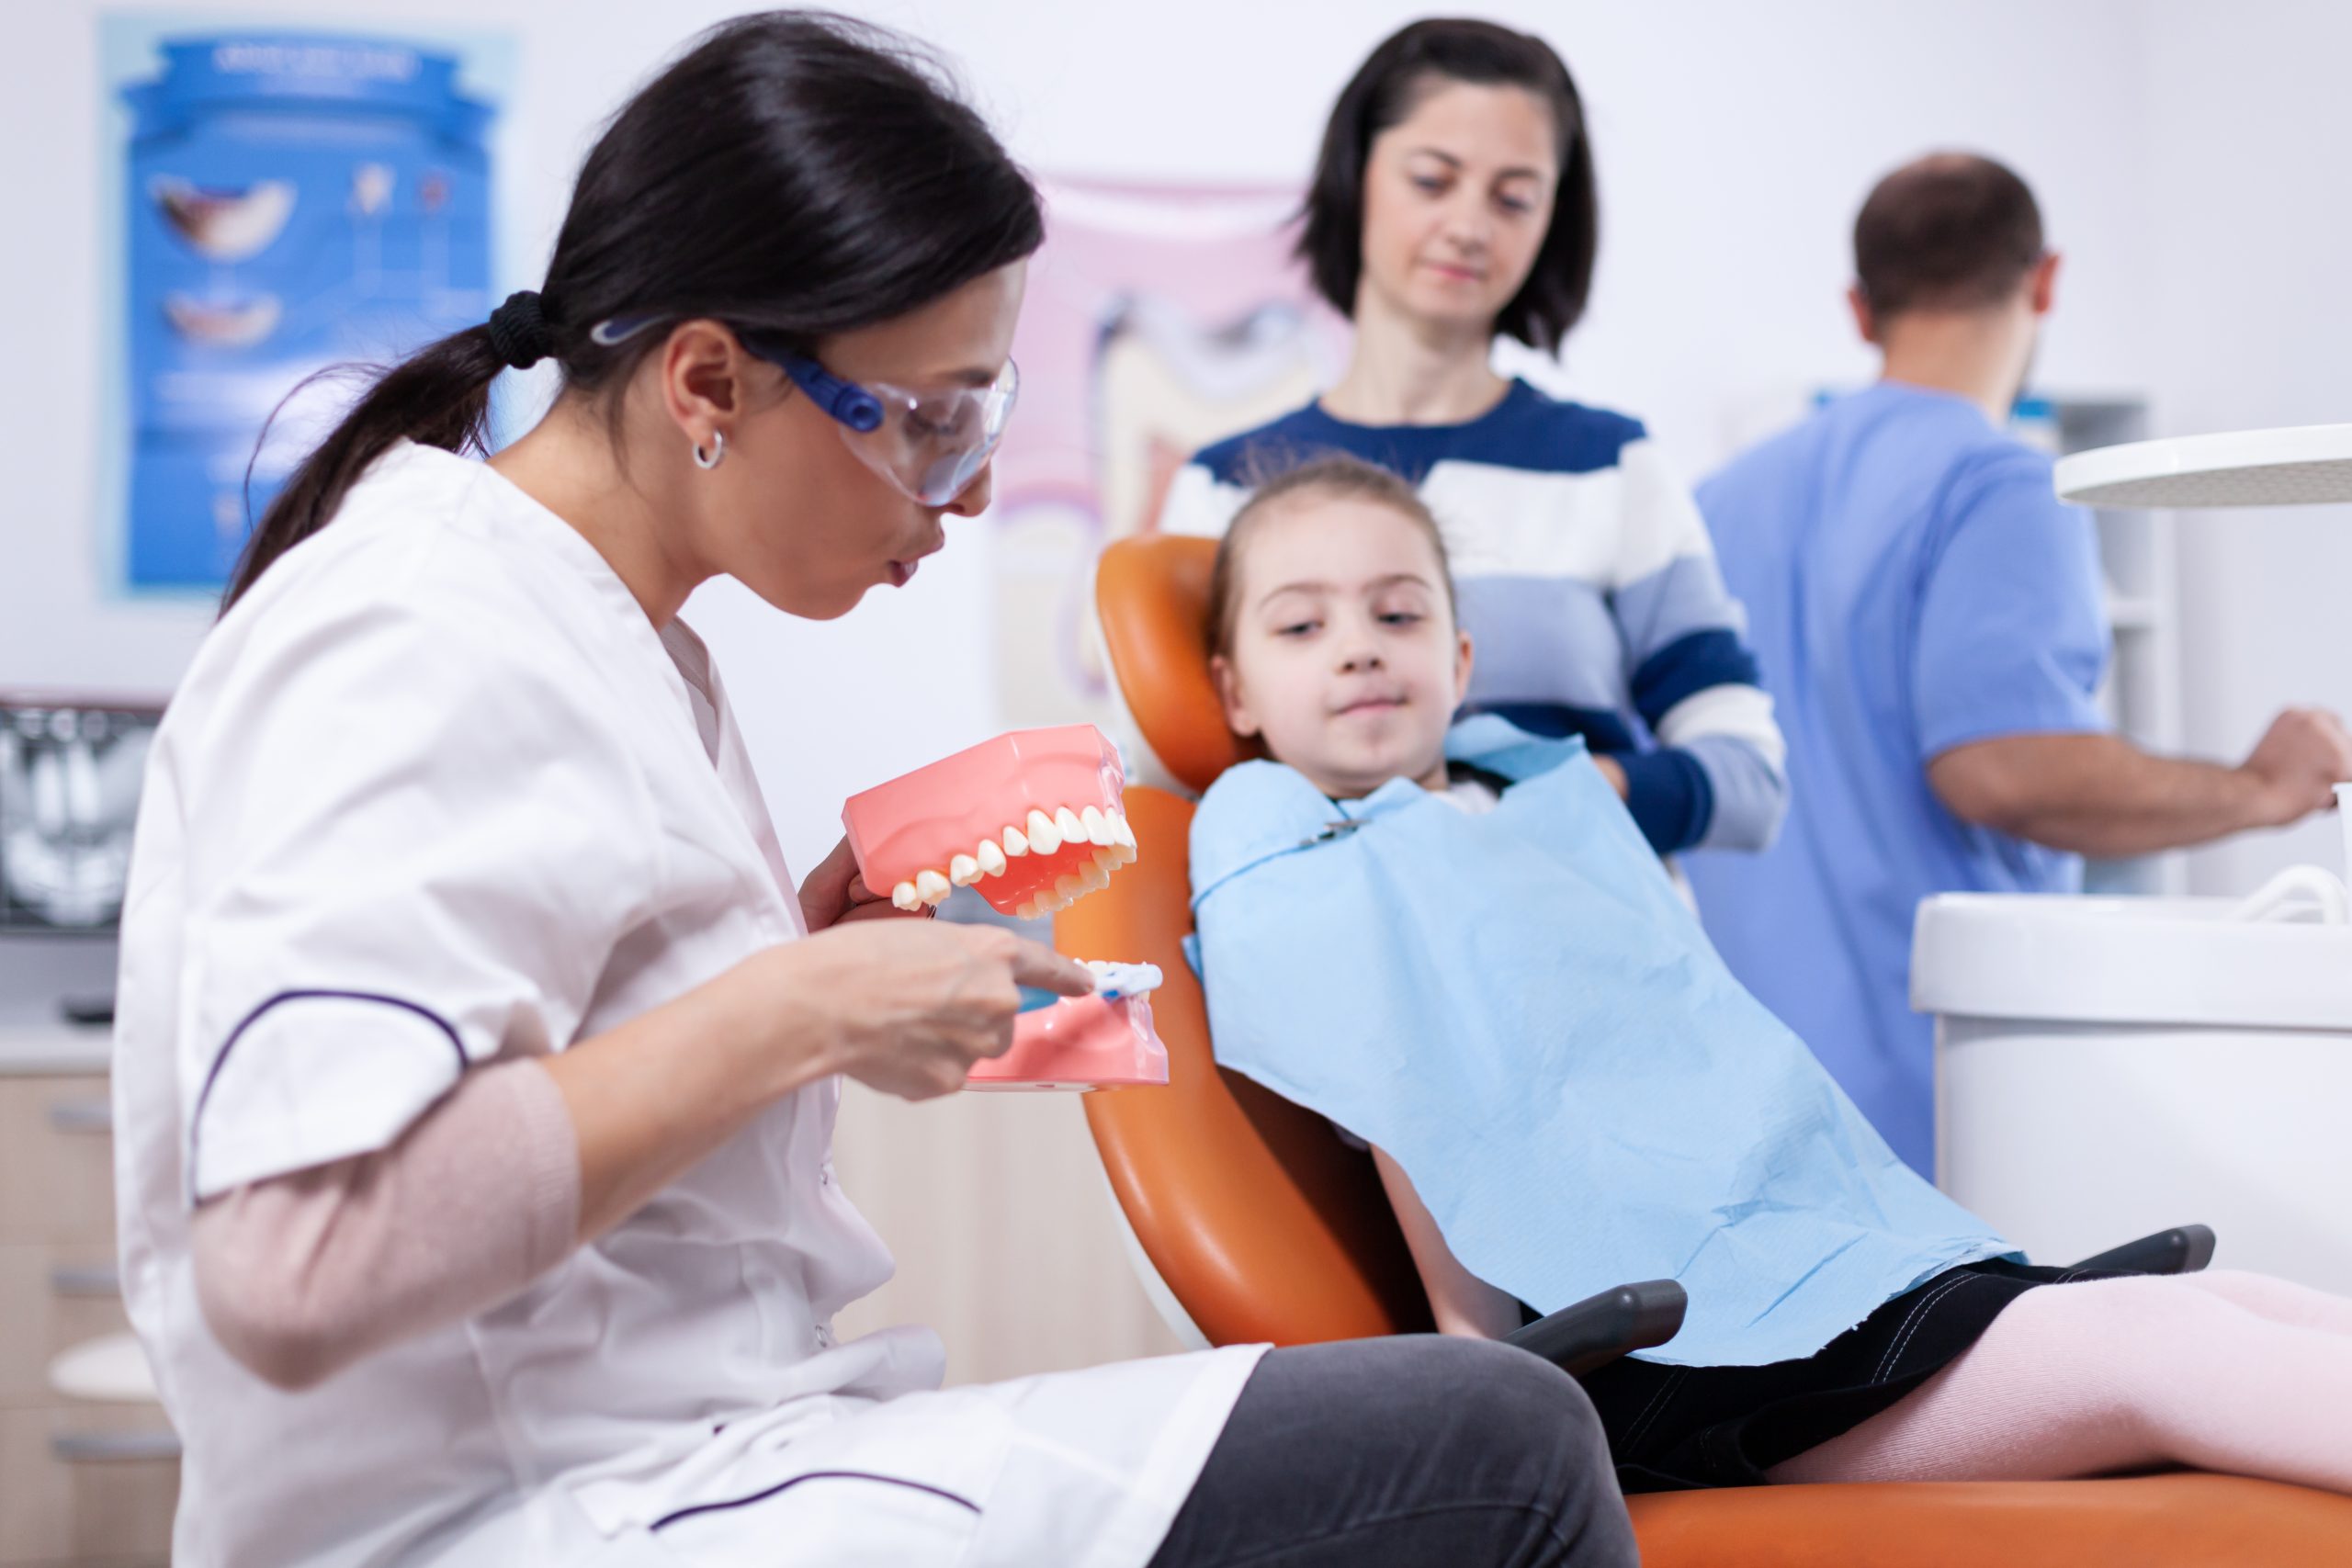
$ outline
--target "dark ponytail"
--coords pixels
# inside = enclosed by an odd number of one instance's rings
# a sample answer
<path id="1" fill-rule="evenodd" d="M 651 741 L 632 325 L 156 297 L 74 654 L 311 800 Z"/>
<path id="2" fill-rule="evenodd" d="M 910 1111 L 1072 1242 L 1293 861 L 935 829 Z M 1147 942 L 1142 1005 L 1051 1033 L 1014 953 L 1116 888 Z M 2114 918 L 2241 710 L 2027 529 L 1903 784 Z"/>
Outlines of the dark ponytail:
<path id="1" fill-rule="evenodd" d="M 443 338 L 386 373 L 293 473 L 253 531 L 223 601 L 232 606 L 278 558 L 327 525 L 365 470 L 401 438 L 458 453 L 486 451 L 490 387 L 502 369 L 550 356 L 561 367 L 565 391 L 594 396 L 620 385 L 664 336 L 653 331 L 603 345 L 589 335 L 598 323 L 623 317 L 662 321 L 706 317 L 775 335 L 805 353 L 826 338 L 899 317 L 1036 250 L 1045 231 L 1037 192 L 934 62 L 912 44 L 883 29 L 826 13 L 777 12 L 738 18 L 712 29 L 618 112 L 584 162 L 540 292 L 513 297 L 488 323 Z"/>

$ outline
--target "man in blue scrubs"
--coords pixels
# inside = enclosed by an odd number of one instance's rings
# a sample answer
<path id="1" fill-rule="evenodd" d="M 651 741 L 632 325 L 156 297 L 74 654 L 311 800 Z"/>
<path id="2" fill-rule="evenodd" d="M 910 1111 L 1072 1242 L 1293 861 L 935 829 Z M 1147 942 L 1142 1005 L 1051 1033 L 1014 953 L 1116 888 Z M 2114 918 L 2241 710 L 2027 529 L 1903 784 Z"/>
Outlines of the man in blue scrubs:
<path id="1" fill-rule="evenodd" d="M 1984 158 L 1939 153 L 1894 171 L 1876 186 L 1856 221 L 1852 305 L 1862 336 L 1883 353 L 1883 379 L 1737 458 L 1698 491 L 1728 586 L 1750 613 L 1750 637 L 1789 744 L 1790 811 L 1778 845 L 1763 856 L 1699 855 L 1687 862 L 1710 932 L 1737 976 L 1809 1043 L 1903 1159 L 1933 1176 L 1932 1025 L 1909 1010 L 1909 951 L 1917 905 L 1936 892 L 2079 892 L 2082 856 L 2126 857 L 2193 844 L 2252 827 L 2286 824 L 2332 804 L 2331 784 L 2352 777 L 2352 739 L 2332 714 L 2289 709 L 2238 767 L 2157 758 L 2110 734 L 2095 700 L 2109 646 L 2092 519 L 2054 499 L 2050 460 L 2003 432 L 2028 368 L 2057 272 L 2031 193 L 2014 173 Z"/>

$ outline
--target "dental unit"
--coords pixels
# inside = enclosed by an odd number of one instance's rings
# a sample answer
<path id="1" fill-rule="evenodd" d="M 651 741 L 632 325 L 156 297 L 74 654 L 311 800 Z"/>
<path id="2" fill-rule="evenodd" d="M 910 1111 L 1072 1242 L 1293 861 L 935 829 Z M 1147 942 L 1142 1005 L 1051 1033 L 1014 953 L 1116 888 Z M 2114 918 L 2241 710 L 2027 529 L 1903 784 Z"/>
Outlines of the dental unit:
<path id="1" fill-rule="evenodd" d="M 1097 1088 L 1165 1085 L 1169 1075 L 1168 1055 L 1155 1030 L 1148 997 L 1164 978 L 1155 964 L 1088 962 L 1085 965 L 1096 975 L 1097 990 L 1091 996 L 1071 998 L 1046 998 L 1044 1004 L 1033 1006 L 1024 991 L 1024 1008 L 1016 1023 L 1013 1043 L 1004 1055 L 975 1065 L 966 1087 L 974 1092 L 1035 1089 L 1090 1090 Z"/>

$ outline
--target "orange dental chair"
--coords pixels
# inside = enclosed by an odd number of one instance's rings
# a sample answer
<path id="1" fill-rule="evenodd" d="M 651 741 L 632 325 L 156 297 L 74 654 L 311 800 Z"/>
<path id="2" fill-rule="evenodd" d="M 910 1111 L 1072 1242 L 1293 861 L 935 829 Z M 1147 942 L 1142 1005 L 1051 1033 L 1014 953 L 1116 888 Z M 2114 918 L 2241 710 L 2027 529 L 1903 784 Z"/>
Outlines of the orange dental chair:
<path id="1" fill-rule="evenodd" d="M 1142 851 L 1138 863 L 1057 917 L 1057 946 L 1066 952 L 1157 964 L 1168 977 L 1153 1006 L 1170 1064 L 1166 1088 L 1103 1090 L 1085 1097 L 1086 1114 L 1114 1193 L 1142 1255 L 1194 1328 L 1212 1344 L 1267 1341 L 1283 1346 L 1430 1329 L 1427 1301 L 1369 1160 L 1343 1145 L 1319 1119 L 1213 1062 L 1202 994 L 1179 945 L 1191 928 L 1186 849 L 1193 806 L 1166 791 L 1131 784 L 1125 802 Z M 2142 1568 L 2216 1568 L 2222 1565 L 2352 1563 L 2352 1498 L 2266 1481 L 2201 1472 L 2071 1482 L 1798 1485 L 1639 1495 L 1628 1500 L 1645 1562 L 1656 1568 L 2070 1568 L 2109 1563 Z M 1117 682 L 1152 750 L 1190 788 L 1203 789 L 1240 757 L 1208 678 L 1204 623 L 1213 541 L 1147 535 L 1115 543 L 1101 558 L 1097 604 Z M 2195 1249 L 2179 1233 L 2151 1240 Z"/>

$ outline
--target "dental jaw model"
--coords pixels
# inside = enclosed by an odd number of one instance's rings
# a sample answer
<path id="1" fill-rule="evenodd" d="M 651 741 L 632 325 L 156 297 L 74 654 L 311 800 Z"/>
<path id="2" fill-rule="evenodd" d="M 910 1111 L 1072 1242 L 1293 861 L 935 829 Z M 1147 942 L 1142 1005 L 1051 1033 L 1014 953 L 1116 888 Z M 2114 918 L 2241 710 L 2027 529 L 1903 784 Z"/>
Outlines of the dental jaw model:
<path id="1" fill-rule="evenodd" d="M 908 911 L 938 905 L 957 886 L 971 886 L 998 911 L 1024 919 L 1054 913 L 1107 884 L 1114 872 L 1137 859 L 1136 840 L 1124 813 L 1124 773 L 1115 750 L 1091 724 L 1012 732 L 851 797 L 843 810 L 843 823 L 863 879 Z M 1003 1056 L 977 1065 L 967 1082 L 969 1089 L 1084 1089 L 1168 1082 L 1168 1057 L 1153 1028 L 1148 995 L 1162 978 L 1150 965 L 1095 964 L 1097 993 L 1025 1010 L 1016 1021 L 1013 1044 Z"/>
<path id="2" fill-rule="evenodd" d="M 1154 1028 L 1148 995 L 1161 983 L 1161 973 L 1153 965 L 1088 963 L 1097 978 L 1096 995 L 1062 1000 L 1019 1016 L 1012 1046 L 1002 1056 L 978 1063 L 969 1074 L 966 1088 L 971 1091 L 1084 1090 L 1110 1087 L 1166 1085 L 1169 1074 L 1167 1053 Z"/>
<path id="3" fill-rule="evenodd" d="M 1013 731 L 851 797 L 842 812 L 849 840 L 866 885 L 906 910 L 938 905 L 957 886 L 973 886 L 998 911 L 1026 919 L 1057 912 L 1079 897 L 1107 886 L 1112 873 L 1136 859 L 1136 842 L 1123 810 L 1124 773 L 1116 751 L 1092 725 Z"/>

